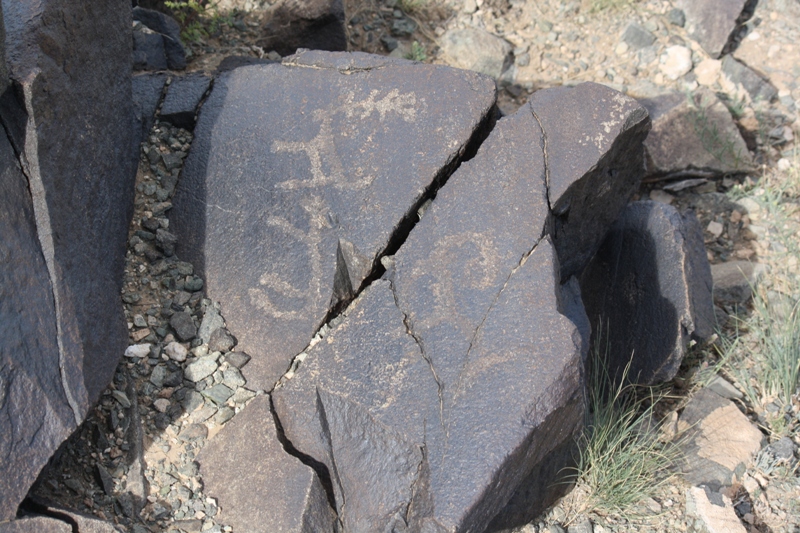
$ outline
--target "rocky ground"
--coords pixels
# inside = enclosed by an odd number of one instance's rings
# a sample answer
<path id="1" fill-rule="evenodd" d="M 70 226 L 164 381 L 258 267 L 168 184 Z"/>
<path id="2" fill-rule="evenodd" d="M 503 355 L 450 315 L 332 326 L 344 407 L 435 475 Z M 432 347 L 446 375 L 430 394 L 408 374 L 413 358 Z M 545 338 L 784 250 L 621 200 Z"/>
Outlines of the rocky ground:
<path id="1" fill-rule="evenodd" d="M 785 206 L 783 219 L 775 218 L 768 187 L 799 176 L 800 162 L 793 136 L 799 132 L 800 87 L 777 75 L 771 80 L 778 90 L 773 103 L 752 102 L 719 70 L 720 66 L 689 36 L 671 1 L 584 0 L 580 2 L 501 0 L 455 0 L 439 3 L 408 0 L 347 0 L 347 35 L 351 49 L 459 65 L 469 60 L 462 53 L 448 52 L 444 36 L 457 29 L 478 28 L 507 41 L 513 65 L 502 73 L 500 109 L 508 114 L 522 104 L 533 91 L 545 87 L 595 80 L 642 99 L 669 90 L 691 92 L 704 85 L 719 94 L 733 111 L 756 164 L 750 172 L 700 177 L 700 183 L 650 177 L 638 195 L 696 211 L 704 231 L 709 260 L 713 265 L 749 259 L 772 267 L 761 283 L 775 292 L 785 276 L 798 276 L 798 260 L 786 246 L 785 236 L 799 236 L 798 205 Z M 232 531 L 216 521 L 217 503 L 205 495 L 194 458 L 210 438 L 259 392 L 247 389 L 247 355 L 238 350 L 216 305 L 204 297 L 203 280 L 195 275 L 193 266 L 175 255 L 176 237 L 169 231 L 170 200 L 192 140 L 191 132 L 158 121 L 142 146 L 122 298 L 130 334 L 130 345 L 111 385 L 78 433 L 64 447 L 33 493 L 38 501 L 50 501 L 110 520 L 126 531 Z M 677 476 L 657 496 L 643 502 L 635 520 L 583 508 L 580 488 L 520 532 L 705 531 L 691 483 Z M 725 493 L 747 531 L 800 531 L 800 483 L 796 472 L 778 471 L 774 452 L 760 453 Z M 211 72 L 229 54 L 280 59 L 275 52 L 260 47 L 260 2 L 233 2 L 241 9 L 224 13 L 214 30 L 190 43 L 189 69 Z M 736 38 L 756 44 L 780 71 L 786 62 L 800 69 L 800 3 L 763 0 Z M 670 387 L 670 409 L 680 409 L 718 360 L 718 349 L 697 346 Z M 748 308 L 732 301 L 719 301 L 716 309 L 722 335 L 731 335 Z M 790 458 L 800 443 L 800 404 L 788 405 Z M 738 407 L 765 430 L 764 416 L 734 394 Z M 780 439 L 763 431 L 760 446 Z M 469 53 L 492 50 L 486 45 Z"/>

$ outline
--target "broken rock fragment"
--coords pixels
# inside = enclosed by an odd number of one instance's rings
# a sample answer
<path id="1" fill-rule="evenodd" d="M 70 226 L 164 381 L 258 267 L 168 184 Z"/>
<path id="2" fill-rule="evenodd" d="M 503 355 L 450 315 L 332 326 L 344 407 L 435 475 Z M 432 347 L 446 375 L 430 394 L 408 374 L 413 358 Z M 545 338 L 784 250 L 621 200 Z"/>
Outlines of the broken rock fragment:
<path id="1" fill-rule="evenodd" d="M 262 395 L 255 398 L 242 413 L 232 419 L 223 432 L 215 436 L 203 449 L 198 459 L 206 493 L 217 499 L 220 507 L 219 520 L 232 526 L 236 531 L 251 532 L 319 533 L 332 532 L 334 528 L 334 516 L 319 478 L 313 470 L 285 452 L 280 442 L 270 408 L 270 396 Z"/>
<path id="2" fill-rule="evenodd" d="M 732 33 L 736 27 L 736 23 L 746 4 L 746 0 L 729 0 L 721 3 L 715 0 L 678 0 L 676 7 L 683 9 L 685 16 L 685 27 L 690 36 L 713 58 L 719 58 Z"/>
<path id="3" fill-rule="evenodd" d="M 588 315 L 592 323 L 593 343 L 601 347 L 607 347 L 608 369 L 610 375 L 619 377 L 630 361 L 628 377 L 631 381 L 650 384 L 672 379 L 678 370 L 690 339 L 704 340 L 712 335 L 714 322 L 711 273 L 704 249 L 702 231 L 693 213 L 682 214 L 669 205 L 648 201 L 630 203 L 612 227 L 598 252 L 582 275 L 581 290 Z"/>
<path id="4" fill-rule="evenodd" d="M 495 99 L 494 81 L 474 73 L 360 54 L 305 52 L 278 64 L 241 67 L 219 77 L 200 114 L 193 144 L 176 193 L 172 219 L 183 248 L 180 252 L 202 270 L 209 298 L 219 302 L 241 349 L 254 357 L 248 368 L 248 383 L 255 388 L 270 390 L 292 361 L 307 345 L 330 311 L 353 298 L 382 255 L 409 226 L 429 191 L 445 176 L 487 121 Z"/>

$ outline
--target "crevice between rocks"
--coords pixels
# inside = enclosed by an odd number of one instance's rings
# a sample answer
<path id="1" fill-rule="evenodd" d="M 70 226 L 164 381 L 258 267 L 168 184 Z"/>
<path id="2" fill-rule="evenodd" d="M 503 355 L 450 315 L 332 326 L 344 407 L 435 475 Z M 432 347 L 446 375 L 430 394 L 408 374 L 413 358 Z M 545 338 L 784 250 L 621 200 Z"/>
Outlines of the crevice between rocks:
<path id="1" fill-rule="evenodd" d="M 33 515 L 46 516 L 58 520 L 67 524 L 70 526 L 72 533 L 81 533 L 80 531 L 78 522 L 71 516 L 65 513 L 59 512 L 44 505 L 36 502 L 28 498 L 27 498 L 19 505 L 19 510 Z"/>

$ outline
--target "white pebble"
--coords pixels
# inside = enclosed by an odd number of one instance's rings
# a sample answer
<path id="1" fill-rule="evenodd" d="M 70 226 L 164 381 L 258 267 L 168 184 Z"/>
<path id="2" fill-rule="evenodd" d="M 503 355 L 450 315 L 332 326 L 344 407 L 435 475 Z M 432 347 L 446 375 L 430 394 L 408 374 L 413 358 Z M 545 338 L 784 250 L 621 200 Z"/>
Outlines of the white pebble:
<path id="1" fill-rule="evenodd" d="M 164 398 L 160 398 L 154 401 L 153 405 L 156 410 L 161 413 L 165 413 L 170 405 L 170 401 Z"/>
<path id="2" fill-rule="evenodd" d="M 131 358 L 143 358 L 149 355 L 151 347 L 151 343 L 143 343 L 129 346 L 125 351 L 124 356 Z"/>
<path id="3" fill-rule="evenodd" d="M 185 361 L 187 357 L 188 353 L 187 349 L 181 344 L 173 341 L 168 344 L 165 348 L 166 354 L 173 360 L 179 362 Z"/>

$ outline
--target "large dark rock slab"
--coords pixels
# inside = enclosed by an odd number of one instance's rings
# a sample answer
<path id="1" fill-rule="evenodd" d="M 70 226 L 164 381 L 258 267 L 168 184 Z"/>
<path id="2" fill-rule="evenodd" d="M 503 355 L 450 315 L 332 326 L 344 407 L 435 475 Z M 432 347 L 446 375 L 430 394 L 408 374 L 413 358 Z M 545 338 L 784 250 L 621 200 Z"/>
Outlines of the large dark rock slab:
<path id="1" fill-rule="evenodd" d="M 182 245 L 180 253 L 203 271 L 209 297 L 219 302 L 241 350 L 254 357 L 248 367 L 248 384 L 268 390 L 287 369 L 292 358 L 304 349 L 331 309 L 351 299 L 396 236 L 406 231 L 431 188 L 443 178 L 488 121 L 495 97 L 494 81 L 474 73 L 360 54 L 306 52 L 279 64 L 238 68 L 218 78 L 200 113 L 192 148 L 176 193 L 172 219 Z"/>
<path id="2" fill-rule="evenodd" d="M 32 202 L 28 190 L 28 183 L 21 171 L 7 138 L 3 134 L 0 138 L 0 232 L 3 236 L 3 246 L 0 255 L 0 376 L 0 419 L 2 423 L 0 434 L 0 514 L 0 521 L 15 517 L 17 508 L 41 469 L 61 442 L 76 426 L 76 416 L 71 407 L 59 369 L 60 360 L 57 339 L 56 316 L 50 279 L 37 235 Z"/>
<path id="3" fill-rule="evenodd" d="M 644 173 L 644 163 L 642 143 L 651 128 L 647 111 L 633 99 L 602 85 L 591 83 L 585 83 L 572 88 L 564 87 L 534 93 L 530 100 L 530 105 L 544 132 L 548 190 L 548 200 L 554 215 L 550 229 L 561 265 L 561 280 L 565 283 L 571 276 L 579 274 L 597 250 L 605 233 L 637 189 Z"/>
<path id="4" fill-rule="evenodd" d="M 269 396 L 261 395 L 253 400 L 246 409 L 226 426 L 225 431 L 216 436 L 204 447 L 198 459 L 206 493 L 217 499 L 220 509 L 218 519 L 240 531 L 256 532 L 317 533 L 334 531 L 334 515 L 320 480 L 313 470 L 285 452 L 280 442 L 272 416 Z"/>
<path id="5" fill-rule="evenodd" d="M 143 74 L 134 75 L 132 79 L 132 93 L 135 115 L 140 127 L 137 131 L 140 132 L 139 142 L 143 141 L 149 133 L 154 123 L 156 111 L 161 100 L 164 88 L 167 78 L 167 74 L 154 74 L 147 73 Z"/>
<path id="6" fill-rule="evenodd" d="M 266 12 L 262 38 L 258 45 L 268 51 L 275 51 L 282 55 L 294 54 L 300 47 L 313 50 L 342 51 L 347 50 L 347 43 L 344 22 L 345 14 L 342 0 L 279 0 Z"/>
<path id="7" fill-rule="evenodd" d="M 5 56 L 5 28 L 3 18 L 2 4 L 0 4 L 0 95 L 5 91 L 9 84 L 8 73 Z"/>
<path id="8" fill-rule="evenodd" d="M 702 341 L 713 335 L 714 319 L 711 272 L 704 248 L 702 231 L 693 212 L 681 214 L 672 206 L 646 201 L 629 204 L 612 227 L 603 244 L 582 276 L 582 293 L 588 315 L 592 322 L 593 342 L 606 351 L 609 374 L 619 377 L 629 362 L 630 366 L 628 377 L 631 381 L 650 384 L 672 379 L 678 371 L 690 339 Z"/>
<path id="9" fill-rule="evenodd" d="M 0 434 L 11 438 L 16 454 L 3 454 L 3 482 L 14 490 L 0 494 L 4 520 L 18 503 L 22 487 L 33 482 L 42 463 L 84 418 L 90 406 L 110 380 L 127 343 L 127 331 L 119 299 L 127 231 L 132 211 L 137 142 L 131 96 L 130 55 L 130 8 L 125 0 L 107 0 L 94 2 L 2 0 L 6 31 L 5 52 L 15 90 L 5 92 L 0 117 L 22 164 L 30 196 L 4 208 L 3 215 L 22 224 L 6 232 L 6 236 L 17 233 L 21 255 L 4 261 L 25 260 L 30 270 L 24 275 L 8 270 L 18 287 L 4 289 L 10 317 L 8 334 L 0 337 L 4 362 L 4 375 L 2 409 L 9 409 L 0 424 Z M 6 146 L 3 166 L 12 165 Z M 26 431 L 31 440 L 20 439 Z M 26 324 L 15 330 L 14 323 Z M 38 422 L 38 426 L 20 427 Z"/>
<path id="10" fill-rule="evenodd" d="M 344 527 L 367 523 L 369 532 L 407 525 L 409 531 L 483 531 L 533 473 L 543 467 L 580 426 L 583 411 L 580 375 L 582 339 L 572 322 L 560 313 L 559 265 L 549 237 L 542 237 L 548 218 L 542 132 L 528 107 L 500 121 L 475 157 L 453 175 L 394 258 L 385 280 L 375 281 L 349 309 L 341 325 L 311 349 L 296 375 L 274 391 L 275 408 L 291 444 L 328 467 Z M 505 521 L 519 525 L 523 520 L 517 509 Z M 383 491 L 385 502 L 370 494 Z M 360 453 L 352 453 L 358 441 Z"/>
<path id="11" fill-rule="evenodd" d="M 155 33 L 151 34 L 161 39 L 161 48 L 163 55 L 164 68 L 168 68 L 174 70 L 182 70 L 186 68 L 186 54 L 180 36 L 180 27 L 177 21 L 168 15 L 161 12 L 140 7 L 134 7 L 132 12 L 133 14 L 133 20 L 141 22 L 143 25 Z M 159 57 L 159 61 L 163 60 Z"/>
<path id="12" fill-rule="evenodd" d="M 684 10 L 686 18 L 685 27 L 690 36 L 713 58 L 719 58 L 732 33 L 736 27 L 736 23 L 746 3 L 746 0 L 729 0 L 721 3 L 715 0 L 678 0 L 676 6 Z"/>

